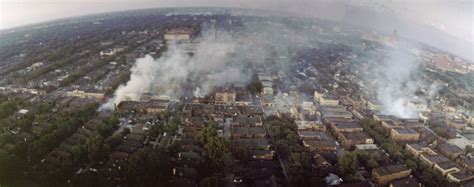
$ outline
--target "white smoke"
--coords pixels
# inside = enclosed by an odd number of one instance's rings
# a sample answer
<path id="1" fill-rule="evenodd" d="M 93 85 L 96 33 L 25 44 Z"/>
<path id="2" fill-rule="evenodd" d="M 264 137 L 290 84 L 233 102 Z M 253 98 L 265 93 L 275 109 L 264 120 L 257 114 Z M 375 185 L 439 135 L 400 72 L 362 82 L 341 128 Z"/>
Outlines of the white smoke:
<path id="1" fill-rule="evenodd" d="M 371 87 L 374 91 L 376 98 L 383 106 L 381 113 L 389 115 L 393 115 L 402 118 L 418 118 L 420 111 L 415 105 L 421 106 L 428 105 L 430 100 L 437 94 L 438 86 L 436 83 L 431 83 L 424 79 L 423 78 L 421 69 L 422 65 L 419 59 L 415 55 L 409 52 L 415 47 L 410 45 L 400 43 L 390 50 L 387 57 L 384 60 L 371 63 L 366 71 L 367 73 L 366 81 L 372 81 Z"/>
<path id="2" fill-rule="evenodd" d="M 222 85 L 231 82 L 244 81 L 250 76 L 244 74 L 239 64 L 234 64 L 229 59 L 236 51 L 237 41 L 232 38 L 228 32 L 211 29 L 204 32 L 200 38 L 196 39 L 196 43 L 191 43 L 171 44 L 166 52 L 164 52 L 160 58 L 156 59 L 150 56 L 137 59 L 135 64 L 131 70 L 131 78 L 125 85 L 121 85 L 116 91 L 114 97 L 109 100 L 109 102 L 103 105 L 101 109 L 110 109 L 124 100 L 139 100 L 144 93 L 148 92 L 159 95 L 166 95 L 175 98 L 179 97 L 187 90 L 194 90 L 194 94 L 201 97 L 209 92 L 213 87 Z M 191 45 L 196 45 L 193 55 L 189 55 L 186 50 Z"/>

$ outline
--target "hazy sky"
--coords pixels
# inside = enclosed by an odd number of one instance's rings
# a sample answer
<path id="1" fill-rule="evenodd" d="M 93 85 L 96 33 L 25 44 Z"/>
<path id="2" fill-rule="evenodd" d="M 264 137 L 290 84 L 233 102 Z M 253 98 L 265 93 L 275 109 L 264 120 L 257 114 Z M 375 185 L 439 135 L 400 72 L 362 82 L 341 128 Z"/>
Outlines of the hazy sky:
<path id="1" fill-rule="evenodd" d="M 474 41 L 474 0 L 219 0 L 122 0 L 0 0 L 0 29 L 4 29 L 27 24 L 50 20 L 67 17 L 122 10 L 162 7 L 204 6 L 227 7 L 256 8 L 280 11 L 294 15 L 313 16 L 335 20 L 343 20 L 353 16 L 354 12 L 360 14 L 357 23 L 369 25 L 399 27 L 397 21 L 404 20 L 421 25 L 431 27 L 471 44 L 471 52 Z M 365 14 L 365 10 L 376 12 Z M 353 6 L 357 8 L 355 12 Z"/>

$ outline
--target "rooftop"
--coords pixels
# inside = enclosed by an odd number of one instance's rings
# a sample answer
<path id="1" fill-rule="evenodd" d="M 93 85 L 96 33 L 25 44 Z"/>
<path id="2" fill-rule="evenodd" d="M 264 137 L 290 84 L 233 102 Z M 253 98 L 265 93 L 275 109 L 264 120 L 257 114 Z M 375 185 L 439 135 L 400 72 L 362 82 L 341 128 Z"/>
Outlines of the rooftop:
<path id="1" fill-rule="evenodd" d="M 373 172 L 377 173 L 382 176 L 385 175 L 389 175 L 400 172 L 410 170 L 410 169 L 405 166 L 401 164 L 396 164 L 392 165 L 388 165 L 379 167 L 374 169 Z"/>

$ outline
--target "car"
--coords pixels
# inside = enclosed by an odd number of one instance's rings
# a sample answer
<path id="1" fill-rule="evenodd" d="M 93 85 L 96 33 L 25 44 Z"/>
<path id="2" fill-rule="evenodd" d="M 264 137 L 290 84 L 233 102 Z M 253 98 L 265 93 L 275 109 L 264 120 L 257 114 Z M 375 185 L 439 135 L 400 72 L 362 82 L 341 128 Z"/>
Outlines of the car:
<path id="1" fill-rule="evenodd" d="M 235 176 L 233 180 L 234 184 L 239 184 L 243 183 L 243 180 L 241 176 Z"/>

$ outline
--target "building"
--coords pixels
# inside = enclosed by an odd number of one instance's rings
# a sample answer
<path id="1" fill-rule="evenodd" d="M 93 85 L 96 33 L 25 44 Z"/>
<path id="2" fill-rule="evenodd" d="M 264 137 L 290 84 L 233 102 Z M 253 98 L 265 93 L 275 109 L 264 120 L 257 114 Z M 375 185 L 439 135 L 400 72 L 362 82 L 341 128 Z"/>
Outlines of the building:
<path id="1" fill-rule="evenodd" d="M 454 145 L 453 145 L 446 143 L 442 143 L 444 144 L 440 144 L 437 146 L 438 152 L 442 154 L 452 160 L 455 160 L 461 156 L 464 152 L 462 149 Z"/>
<path id="2" fill-rule="evenodd" d="M 266 134 L 265 130 L 263 126 L 259 126 L 261 127 L 231 127 L 231 138 L 264 138 Z"/>
<path id="3" fill-rule="evenodd" d="M 190 28 L 175 28 L 168 30 L 164 35 L 164 39 L 168 41 L 187 41 L 191 40 L 194 33 L 194 29 Z"/>
<path id="4" fill-rule="evenodd" d="M 376 184 L 383 186 L 388 184 L 389 183 L 398 179 L 401 179 L 410 176 L 412 170 L 401 164 L 396 164 L 392 165 L 388 165 L 379 167 L 372 170 L 372 175 L 371 173 L 372 178 Z"/>
<path id="5" fill-rule="evenodd" d="M 316 140 L 318 139 L 304 139 L 303 142 L 304 146 L 308 148 L 310 151 L 318 153 L 327 152 L 335 152 L 337 147 L 336 143 L 332 140 L 326 139 Z"/>
<path id="6" fill-rule="evenodd" d="M 448 180 L 452 182 L 459 183 L 463 183 L 469 181 L 474 180 L 474 175 L 470 172 L 467 171 L 463 169 L 461 171 L 457 172 L 448 173 L 447 176 Z"/>
<path id="7" fill-rule="evenodd" d="M 469 158 L 461 160 L 461 165 L 467 169 L 472 172 L 474 171 L 474 158 Z"/>
<path id="8" fill-rule="evenodd" d="M 262 88 L 263 86 L 262 91 L 262 95 L 264 95 L 273 96 L 274 92 L 273 85 L 272 81 L 266 80 L 261 80 Z"/>
<path id="9" fill-rule="evenodd" d="M 97 93 L 87 92 L 78 90 L 74 90 L 72 91 L 68 91 L 64 94 L 66 94 L 66 96 L 71 97 L 88 98 L 94 98 L 92 99 L 102 100 L 104 98 L 104 94 L 102 93 Z"/>
<path id="10" fill-rule="evenodd" d="M 319 96 L 319 101 L 318 101 L 320 105 L 325 106 L 335 106 L 339 105 L 339 102 L 335 96 L 329 95 L 324 95 L 320 97 Z"/>
<path id="11" fill-rule="evenodd" d="M 135 112 L 147 114 L 158 114 L 167 110 L 169 104 L 169 100 L 156 100 L 152 99 L 154 100 L 140 101 L 124 101 L 120 102 L 117 106 L 118 111 L 123 112 Z"/>
<path id="12" fill-rule="evenodd" d="M 414 130 L 413 129 L 403 128 L 393 128 L 391 130 L 389 138 L 394 141 L 401 142 L 416 142 L 419 140 L 420 136 L 420 134 Z"/>
<path id="13" fill-rule="evenodd" d="M 405 178 L 393 181 L 389 183 L 389 187 L 420 187 L 423 185 L 420 182 L 413 177 L 410 176 L 410 177 Z"/>
<path id="14" fill-rule="evenodd" d="M 355 150 L 358 151 L 364 151 L 379 150 L 378 146 L 375 144 L 357 144 L 359 145 L 355 145 Z"/>
<path id="15" fill-rule="evenodd" d="M 261 117 L 259 116 L 245 115 L 241 114 L 234 117 L 233 116 L 232 125 L 234 127 L 254 127 L 263 126 L 263 123 Z"/>
<path id="16" fill-rule="evenodd" d="M 420 155 L 424 153 L 430 155 L 434 155 L 438 154 L 429 147 L 425 145 L 419 144 L 406 144 L 406 145 L 405 149 L 415 157 L 415 158 L 419 158 Z"/>
<path id="17" fill-rule="evenodd" d="M 299 130 L 307 130 L 324 131 L 322 132 L 326 131 L 326 127 L 320 122 L 312 121 L 295 121 L 296 124 Z"/>
<path id="18" fill-rule="evenodd" d="M 346 149 L 352 149 L 355 145 L 360 144 L 373 144 L 374 142 L 375 141 L 366 134 L 366 133 L 359 131 L 355 132 L 343 132 L 339 133 L 338 139 L 342 146 Z"/>
<path id="19" fill-rule="evenodd" d="M 441 155 L 429 155 L 424 153 L 420 155 L 420 158 L 421 162 L 425 163 L 425 164 L 429 165 L 430 168 L 439 163 L 450 161 L 449 159 Z"/>
<path id="20" fill-rule="evenodd" d="M 446 119 L 445 122 L 448 126 L 452 127 L 459 130 L 464 130 L 468 126 L 468 122 L 465 120 L 461 118 L 457 118 L 455 119 Z"/>
<path id="21" fill-rule="evenodd" d="M 222 89 L 224 90 L 217 91 L 215 94 L 215 103 L 218 104 L 234 104 L 236 101 L 236 92 L 232 90 L 226 89 Z"/>
<path id="22" fill-rule="evenodd" d="M 336 137 L 339 136 L 340 133 L 345 132 L 362 132 L 363 130 L 362 126 L 356 122 L 354 121 L 336 121 L 334 120 L 329 123 L 329 127 L 332 132 Z"/>
<path id="23" fill-rule="evenodd" d="M 445 161 L 447 162 L 442 162 L 434 165 L 434 169 L 439 172 L 444 176 L 447 176 L 447 174 L 455 172 L 459 172 L 460 171 L 459 167 L 460 168 L 457 164 L 451 161 Z"/>
<path id="24" fill-rule="evenodd" d="M 378 102 L 374 102 L 368 101 L 366 105 L 366 106 L 369 110 L 378 111 L 383 109 L 383 105 L 382 104 Z"/>
<path id="25" fill-rule="evenodd" d="M 319 139 L 317 140 L 325 139 L 329 139 L 326 133 L 324 132 L 319 131 L 305 130 L 298 130 L 298 135 L 303 139 Z"/>

